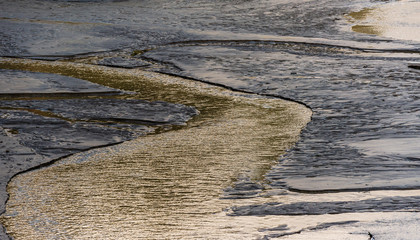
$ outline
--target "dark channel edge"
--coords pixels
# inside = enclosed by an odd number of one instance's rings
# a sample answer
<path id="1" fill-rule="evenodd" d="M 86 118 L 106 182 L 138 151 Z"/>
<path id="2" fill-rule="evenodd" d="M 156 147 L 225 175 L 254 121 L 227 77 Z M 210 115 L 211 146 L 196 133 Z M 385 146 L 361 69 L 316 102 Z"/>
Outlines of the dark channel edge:
<path id="1" fill-rule="evenodd" d="M 243 93 L 260 95 L 261 96 L 277 98 L 298 103 L 312 110 L 313 110 L 309 105 L 304 102 L 274 94 L 255 93 L 251 91 L 244 90 L 238 89 L 228 86 L 224 84 L 216 83 L 182 75 L 182 74 L 171 73 L 163 71 L 151 71 L 173 76 L 184 78 L 195 81 L 197 81 L 216 86 L 224 88 L 229 90 Z M 105 52 L 110 52 L 108 51 L 103 51 L 99 52 L 95 52 L 71 55 L 61 56 L 18 56 L 20 57 L 12 56 L 1 56 L 4 57 L 19 58 L 36 59 L 53 61 L 83 56 Z M 337 46 L 325 44 L 309 43 L 310 44 L 321 46 L 336 47 L 343 47 L 351 49 L 366 51 L 394 52 L 403 53 L 418 53 L 419 49 L 413 50 L 395 49 L 391 50 L 365 49 L 361 49 L 349 47 L 341 46 Z M 47 167 L 59 160 L 63 158 L 67 157 L 74 154 L 69 154 L 69 155 L 55 159 L 49 162 L 31 168 L 15 174 L 12 178 L 19 174 L 24 173 L 42 168 Z M 297 189 L 293 188 L 289 188 L 290 191 L 305 193 L 330 193 L 335 192 L 342 191 L 344 190 L 334 190 L 314 191 Z M 201 43 L 199 42 L 205 43 L 206 39 L 201 41 L 192 41 L 176 42 L 164 45 L 165 46 L 179 44 L 190 44 L 196 42 Z M 226 40 L 221 41 L 217 40 L 210 40 L 210 42 L 260 42 L 253 40 L 236 40 L 234 41 Z M 380 190 L 384 190 L 382 189 L 368 188 L 363 190 L 355 188 L 356 189 L 346 189 L 343 191 L 361 191 Z M 85 151 L 97 148 L 115 145 L 121 143 L 121 142 L 111 144 L 95 147 L 85 150 Z M 304 44 L 306 43 L 299 42 L 279 41 L 282 43 L 289 43 Z M 267 42 L 269 43 L 274 41 L 260 41 L 263 42 Z M 415 67 L 407 66 L 416 69 L 419 69 Z M 168 62 L 161 62 L 166 64 Z M 160 62 L 158 61 L 153 59 L 156 62 Z M 416 188 L 409 188 L 412 189 L 418 189 Z M 117 49 L 112 51 L 118 51 Z M 183 70 L 180 67 L 179 70 Z M 8 182 L 10 182 L 10 178 Z M 3 226 L 0 227 L 4 228 Z"/>
<path id="2" fill-rule="evenodd" d="M 12 117 L 3 119 L 6 125 L 0 127 L 1 133 L 5 139 L 14 139 L 4 143 L 8 147 L 13 147 L 17 139 L 22 141 L 21 137 L 12 137 L 7 134 L 20 134 L 20 130 L 24 133 L 34 128 L 26 126 L 34 121 L 38 121 L 38 125 L 43 123 L 51 125 L 51 128 L 54 132 L 58 126 L 68 127 L 67 125 L 82 123 L 94 124 L 98 125 L 93 131 L 93 136 L 102 137 L 99 141 L 108 144 L 103 144 L 91 146 L 83 142 L 73 147 L 60 147 L 56 150 L 46 149 L 44 145 L 36 142 L 40 139 L 32 139 L 32 137 L 24 137 L 23 143 L 19 143 L 18 146 L 26 150 L 25 154 L 31 155 L 22 155 L 19 150 L 10 152 L 6 149 L 5 156 L 10 156 L 2 163 L 6 164 L 11 161 L 17 162 L 17 166 L 10 164 L 4 173 L 5 179 L 5 189 L 12 179 L 18 175 L 48 167 L 60 160 L 78 153 L 100 148 L 116 145 L 131 139 L 138 134 L 147 134 L 147 128 L 153 126 L 159 127 L 153 131 L 157 133 L 166 129 L 169 125 L 176 129 L 176 126 L 182 124 L 193 116 L 197 115 L 198 111 L 192 107 L 179 104 L 173 104 L 161 101 L 132 100 L 114 99 L 104 99 L 108 102 L 116 101 L 122 103 L 126 102 L 137 105 L 128 108 L 140 110 L 135 115 L 143 115 L 147 118 L 138 120 L 118 117 L 112 117 L 112 112 L 110 117 L 102 118 L 94 117 L 99 113 L 86 109 L 79 113 L 92 114 L 93 118 L 85 120 L 71 115 L 71 107 L 69 112 L 67 108 L 57 113 L 47 107 L 47 112 L 43 109 L 44 103 L 58 101 L 62 104 L 66 102 L 83 101 L 89 101 L 91 100 L 82 98 L 78 100 L 74 99 L 65 100 L 61 99 L 55 100 L 53 99 L 41 101 L 27 100 L 14 100 L 14 98 L 43 96 L 54 97 L 72 97 L 76 96 L 80 97 L 110 95 L 115 96 L 132 93 L 117 90 L 117 91 L 102 92 L 62 93 L 49 93 L 43 94 L 39 93 L 10 93 L 0 94 L 3 99 L 0 103 L 5 106 L 0 107 L 0 111 L 12 111 Z M 111 129 L 111 137 L 114 136 L 122 140 L 116 141 L 114 139 L 104 140 L 103 136 L 95 135 L 98 130 L 106 131 L 107 127 L 106 124 L 119 124 L 137 126 L 132 129 L 132 134 L 124 130 Z M 7 202 L 10 198 L 9 194 L 6 190 L 2 192 L 4 201 L 0 206 L 0 215 L 4 214 Z M 39 117 L 31 119 L 24 124 L 17 122 L 16 117 L 23 116 L 28 117 L 27 114 Z M 0 223 L 0 239 L 14 239 L 6 233 L 6 228 Z M 34 110 L 23 108 L 14 108 L 13 104 L 19 102 L 25 104 Z M 22 165 L 18 163 L 26 158 L 35 164 L 29 164 L 29 168 L 25 168 L 26 163 Z M 61 133 L 58 142 L 67 141 Z M 46 116 L 55 119 L 50 121 L 43 120 Z M 70 118 L 63 117 L 62 113 L 66 114 L 70 114 Z M 38 116 L 38 112 L 46 113 L 45 117 L 43 114 Z M 57 108 L 57 105 L 53 105 L 52 109 Z M 17 126 L 23 126 L 15 130 Z M 29 141 L 29 146 L 25 142 Z M 11 129 L 16 132 L 10 132 Z"/>

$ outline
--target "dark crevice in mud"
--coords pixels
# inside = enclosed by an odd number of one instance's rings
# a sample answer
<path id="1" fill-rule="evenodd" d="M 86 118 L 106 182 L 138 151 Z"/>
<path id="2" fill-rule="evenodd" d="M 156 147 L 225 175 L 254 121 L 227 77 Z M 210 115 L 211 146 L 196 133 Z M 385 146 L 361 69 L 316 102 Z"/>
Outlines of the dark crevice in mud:
<path id="1" fill-rule="evenodd" d="M 204 83 L 214 86 L 221 87 L 231 91 L 234 92 L 242 93 L 259 95 L 259 96 L 275 98 L 293 102 L 300 104 L 306 107 L 307 108 L 312 110 L 311 106 L 301 101 L 294 99 L 286 97 L 280 95 L 272 94 L 257 93 L 255 92 L 242 89 L 238 89 L 224 84 L 217 83 L 196 78 L 177 73 L 173 73 L 165 71 L 153 71 L 155 72 L 168 75 L 170 76 L 179 77 L 186 79 Z M 159 61 L 155 60 L 153 60 L 157 62 Z"/>
<path id="2" fill-rule="evenodd" d="M 408 67 L 413 69 L 420 70 L 420 63 L 412 64 L 412 63 L 408 65 Z"/>
<path id="3" fill-rule="evenodd" d="M 420 157 L 408 157 L 405 159 L 412 161 L 416 161 L 414 162 L 420 161 Z"/>
<path id="4" fill-rule="evenodd" d="M 311 227 L 304 228 L 297 231 L 290 232 L 276 233 L 269 234 L 265 235 L 262 239 L 267 240 L 274 238 L 278 238 L 288 236 L 299 234 L 300 234 L 306 231 L 314 231 L 327 229 L 331 227 L 336 226 L 346 225 L 358 223 L 360 221 L 342 221 L 340 222 L 332 222 L 324 223 Z M 275 229 L 274 229 L 274 231 L 279 231 Z M 271 231 L 273 230 L 269 230 L 267 231 Z"/>
<path id="5" fill-rule="evenodd" d="M 141 52 L 142 55 L 146 52 L 169 46 L 183 47 L 188 46 L 242 46 L 240 45 L 258 47 L 260 44 L 266 47 L 273 46 L 271 47 L 290 45 L 303 46 L 316 47 L 320 47 L 328 49 L 342 49 L 370 53 L 414 53 L 420 54 L 420 49 L 418 48 L 407 49 L 401 48 L 386 49 L 382 48 L 369 48 L 355 47 L 343 45 L 330 44 L 326 43 L 309 42 L 299 41 L 290 41 L 268 40 L 192 40 L 188 41 L 182 41 L 174 42 L 153 48 Z"/>
<path id="6" fill-rule="evenodd" d="M 113 64 L 97 64 L 100 65 L 108 67 L 117 68 L 128 69 L 132 69 L 137 68 L 148 67 L 146 66 L 124 66 Z"/>
<path id="7" fill-rule="evenodd" d="M 420 49 L 416 48 L 408 49 L 398 48 L 390 49 L 354 47 L 350 46 L 325 43 L 309 42 L 302 41 L 260 40 L 245 39 L 241 40 L 230 40 L 199 40 L 177 41 L 161 45 L 154 46 L 150 46 L 141 50 L 138 50 L 127 48 L 91 52 L 87 52 L 65 55 L 23 55 L 19 56 L 7 55 L 0 56 L 1 57 L 10 58 L 27 59 L 51 61 L 64 60 L 69 60 L 104 54 L 130 52 L 132 57 L 140 55 L 140 58 L 149 61 L 158 62 L 161 64 L 168 65 L 178 71 L 182 71 L 183 69 L 168 61 L 159 61 L 150 57 L 143 56 L 145 53 L 167 47 L 208 46 L 233 46 L 237 47 L 244 46 L 258 47 L 262 45 L 265 47 L 271 47 L 292 45 L 299 46 L 320 47 L 328 49 L 339 49 L 369 53 L 399 53 L 420 54 Z M 130 69 L 134 67 L 127 67 L 110 64 L 111 65 L 103 64 L 98 64 L 104 66 L 125 68 Z M 315 54 L 320 54 L 320 51 Z M 324 53 L 327 55 L 330 53 Z"/>
<path id="8" fill-rule="evenodd" d="M 394 212 L 403 211 L 420 212 L 420 197 L 416 196 L 412 196 L 410 197 L 388 197 L 380 199 L 372 199 L 357 201 L 318 202 L 300 202 L 287 204 L 277 203 L 276 202 L 257 205 L 252 205 L 233 207 L 230 210 L 229 216 L 261 216 L 278 215 L 293 216 L 312 215 L 335 214 L 353 213 L 374 212 Z"/>
<path id="9" fill-rule="evenodd" d="M 307 42 L 289 41 L 267 40 L 200 40 L 196 41 L 192 40 L 193 41 L 174 42 L 160 47 L 173 46 L 179 47 L 192 46 L 252 46 L 257 47 L 262 45 L 266 47 L 273 46 L 271 47 L 290 45 L 304 46 L 321 47 L 332 49 L 340 48 L 342 49 L 346 49 L 354 51 L 369 51 L 373 49 L 368 49 L 352 47 L 347 46 L 337 45 L 318 43 Z M 157 48 L 152 50 L 159 49 Z"/>
<path id="10" fill-rule="evenodd" d="M 114 118 L 92 118 L 88 120 L 94 122 L 102 122 L 121 123 L 134 124 L 151 126 L 168 125 L 172 124 L 172 122 L 168 121 L 154 121 L 150 120 L 134 119 Z"/>
<path id="11" fill-rule="evenodd" d="M 5 240 L 15 240 L 10 236 L 8 235 L 5 227 L 1 224 L 0 225 L 0 239 Z M 4 212 L 0 212 L 0 215 L 4 214 L 2 213 Z"/>
<path id="12" fill-rule="evenodd" d="M 276 227 L 272 228 L 264 228 L 258 229 L 259 232 L 263 232 L 278 231 L 285 231 L 290 230 L 290 229 L 287 224 L 283 224 Z"/>
<path id="13" fill-rule="evenodd" d="M 177 66 L 173 63 L 168 61 L 158 61 L 150 57 L 142 56 L 141 55 L 141 59 L 143 59 L 147 61 L 158 63 L 166 66 L 170 69 L 172 69 L 176 71 L 183 71 L 183 69 Z M 167 73 L 161 72 L 159 73 L 163 73 L 165 74 Z M 192 80 L 194 79 L 189 79 Z"/>
<path id="14" fill-rule="evenodd" d="M 292 192 L 308 194 L 324 194 L 330 193 L 351 192 L 361 192 L 382 191 L 388 191 L 397 190 L 404 191 L 415 190 L 419 190 L 420 186 L 394 186 L 396 187 L 390 186 L 387 186 L 383 187 L 368 187 L 352 188 L 332 189 L 313 190 L 307 189 L 302 189 L 290 187 L 287 187 L 288 190 Z"/>
<path id="15" fill-rule="evenodd" d="M 11 180 L 12 179 L 18 175 L 27 173 L 33 171 L 41 169 L 46 168 L 61 160 L 71 156 L 75 154 L 76 153 L 73 153 L 66 155 L 38 165 L 27 169 L 13 175 L 8 182 L 8 184 Z M 79 149 L 74 149 L 78 151 L 77 153 L 85 152 L 96 149 L 113 146 L 116 145 L 123 143 L 125 141 L 121 141 L 119 142 L 115 142 L 113 143 L 96 146 L 84 149 L 82 151 Z"/>

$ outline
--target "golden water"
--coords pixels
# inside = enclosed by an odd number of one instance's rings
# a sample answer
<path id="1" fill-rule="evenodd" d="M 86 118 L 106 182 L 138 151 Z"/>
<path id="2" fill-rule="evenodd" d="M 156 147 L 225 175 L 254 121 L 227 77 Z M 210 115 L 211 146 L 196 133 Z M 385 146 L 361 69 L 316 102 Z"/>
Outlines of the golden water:
<path id="1" fill-rule="evenodd" d="M 398 39 L 414 41 L 420 41 L 420 32 L 418 31 L 420 22 L 420 4 L 418 1 L 404 0 L 384 4 L 373 8 L 366 8 L 349 14 L 349 20 L 353 23 L 352 30 L 356 32 L 376 35 Z"/>
<path id="2" fill-rule="evenodd" d="M 226 217 L 209 227 L 209 219 L 224 214 L 223 210 L 236 202 L 221 198 L 224 189 L 232 185 L 240 177 L 263 184 L 265 174 L 281 155 L 297 141 L 300 131 L 310 119 L 310 110 L 298 104 L 281 100 L 234 92 L 206 84 L 139 70 L 124 70 L 73 63 L 2 59 L 0 67 L 62 74 L 77 77 L 112 87 L 133 91 L 138 93 L 124 97 L 167 101 L 195 106 L 201 113 L 185 126 L 174 130 L 146 136 L 116 146 L 84 152 L 63 160 L 49 167 L 19 175 L 10 182 L 8 189 L 10 196 L 6 212 L 1 219 L 9 234 L 17 239 L 121 239 L 210 238 L 217 235 L 216 229 L 230 232 L 229 222 Z M 232 229 L 231 234 L 238 230 Z"/>

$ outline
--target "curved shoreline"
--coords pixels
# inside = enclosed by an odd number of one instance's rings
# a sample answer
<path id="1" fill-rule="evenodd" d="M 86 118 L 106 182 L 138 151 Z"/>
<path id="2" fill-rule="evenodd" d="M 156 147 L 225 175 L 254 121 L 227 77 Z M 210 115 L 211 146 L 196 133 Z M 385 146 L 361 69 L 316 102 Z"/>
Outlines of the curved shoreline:
<path id="1" fill-rule="evenodd" d="M 11 58 L 29 58 L 48 61 L 79 61 L 87 63 L 90 56 L 93 64 L 122 68 L 139 67 L 153 71 L 199 79 L 251 92 L 299 100 L 313 111 L 311 121 L 300 134 L 300 138 L 293 150 L 286 153 L 265 175 L 267 182 L 256 184 L 245 177 L 233 180 L 234 185 L 224 190 L 223 200 L 244 199 L 235 203 L 239 208 L 230 208 L 210 221 L 215 229 L 227 222 L 223 215 L 239 215 L 229 219 L 228 226 L 246 226 L 263 239 L 287 237 L 291 239 L 328 238 L 393 238 L 416 239 L 419 219 L 418 191 L 420 174 L 419 129 L 419 70 L 413 63 L 420 62 L 418 38 L 406 42 L 404 28 L 412 26 L 408 33 L 412 37 L 419 26 L 414 8 L 419 6 L 414 0 L 402 1 L 360 1 L 356 3 L 333 1 L 240 2 L 236 3 L 189 2 L 187 10 L 183 2 L 165 1 L 160 4 L 145 2 L 83 1 L 86 3 L 52 2 L 35 5 L 25 0 L 0 4 L 5 7 L 0 42 L 4 43 L 0 51 Z M 0 149 L 3 135 L 10 139 L 18 131 L 11 127 L 3 131 L 0 126 Z M 332 46 L 344 48 L 351 55 L 328 54 Z M 20 147 L 19 142 L 10 140 L 17 147 L 19 154 L 31 154 L 31 149 Z M 118 148 L 118 145 L 75 155 L 82 156 Z M 41 170 L 19 175 L 16 179 L 45 172 Z M 198 56 L 197 61 L 185 61 L 184 55 Z M 399 30 L 396 36 L 385 33 L 386 28 Z M 131 53 L 135 49 L 150 51 L 145 55 Z M 148 68 L 141 59 L 149 60 L 150 65 L 161 66 Z M 1 176 L 4 171 L 0 160 L 0 185 L 4 183 Z M 168 137 L 167 128 L 162 127 L 159 131 Z M 93 27 L 95 23 L 111 24 L 103 27 Z M 230 230 L 220 229 L 219 238 L 227 238 L 221 234 Z M 415 13 L 414 17 L 401 9 L 397 6 Z M 290 45 L 293 49 L 285 49 L 280 45 Z M 57 99 L 70 96 L 47 96 Z M 0 239 L 3 239 L 2 227 L 0 223 Z M 197 235 L 208 233 L 202 228 Z M 133 174 L 129 177 L 140 178 L 139 174 Z M 176 131 L 186 129 L 177 126 Z M 266 195 L 258 195 L 267 189 Z M 0 193 L 0 215 L 2 198 Z M 0 109 L 0 116 L 6 112 Z M 43 96 L 30 96 L 39 99 Z"/>
<path id="2" fill-rule="evenodd" d="M 357 192 L 367 190 L 378 190 L 393 189 L 397 190 L 406 189 L 410 190 L 413 189 L 417 189 L 417 187 L 384 186 L 384 187 L 379 186 L 358 187 L 360 186 L 350 187 L 345 187 L 331 189 L 327 186 L 316 186 L 316 182 L 323 181 L 323 178 L 315 178 L 311 185 L 307 189 L 302 187 L 302 182 L 297 181 L 287 184 L 282 180 L 287 178 L 279 178 L 279 175 L 288 175 L 293 176 L 293 174 L 288 173 L 288 168 L 294 164 L 293 160 L 299 159 L 303 158 L 305 160 L 308 156 L 302 156 L 302 154 L 305 150 L 305 148 L 299 149 L 302 145 L 308 149 L 307 142 L 299 142 L 299 144 L 296 152 L 292 152 L 288 154 L 287 158 L 292 160 L 289 164 L 287 161 L 281 164 L 286 169 L 275 169 L 268 173 L 268 177 L 273 183 L 272 188 L 288 189 L 290 191 L 299 193 L 300 192 L 307 194 L 327 193 L 336 192 Z M 342 47 L 357 51 L 360 50 L 366 54 L 362 56 L 358 56 L 354 53 L 354 58 L 359 58 L 367 63 L 364 67 L 371 63 L 376 64 L 382 68 L 389 68 L 393 70 L 394 65 L 402 66 L 405 64 L 395 63 L 398 61 L 408 59 L 417 59 L 413 54 L 418 52 L 418 50 L 390 49 L 386 50 L 380 49 L 375 49 L 373 52 L 372 49 L 365 49 L 361 48 L 359 49 L 343 46 L 330 46 L 325 44 L 309 43 L 311 46 L 324 47 Z M 287 94 L 283 97 L 276 94 L 264 93 L 257 94 L 261 96 L 279 98 L 290 100 L 301 104 L 305 106 L 312 106 L 312 110 L 316 111 L 315 120 L 315 126 L 310 126 L 310 130 L 306 129 L 303 133 L 304 139 L 309 140 L 312 138 L 308 136 L 316 136 L 311 131 L 317 130 L 316 125 L 328 118 L 331 124 L 335 124 L 334 119 L 334 114 L 331 116 L 326 112 L 325 117 L 323 111 L 327 112 L 329 105 L 324 109 L 324 105 L 330 101 L 332 96 L 329 96 L 330 100 L 326 102 L 315 102 L 322 98 L 321 95 L 313 97 L 306 87 L 301 89 L 307 91 L 306 93 L 301 92 L 295 97 L 308 103 L 305 103 L 291 99 Z M 231 87 L 223 83 L 216 83 L 206 80 L 202 80 L 198 77 L 190 76 L 181 76 L 184 74 L 173 73 L 161 71 L 166 76 L 170 75 L 176 77 L 181 77 L 190 80 L 199 82 L 203 84 L 209 84 L 216 87 L 219 87 L 238 92 L 238 94 L 244 94 L 258 92 L 258 89 L 242 90 Z M 373 84 L 371 87 L 369 82 L 358 81 L 355 83 L 364 88 L 369 86 L 372 91 L 386 91 L 386 89 L 381 89 L 381 86 L 375 87 Z M 342 85 L 342 87 L 347 84 L 354 84 L 354 82 L 346 83 L 350 80 L 340 79 L 336 83 L 333 77 L 330 82 Z M 225 44 L 229 45 L 229 41 L 210 40 L 211 44 L 221 45 L 224 46 Z M 256 42 L 253 40 L 237 40 L 242 44 L 246 44 Z M 83 62 L 84 61 L 77 56 L 72 56 L 72 61 L 79 61 Z M 172 43 L 175 45 L 191 45 L 191 42 L 184 43 L 180 42 L 181 43 Z M 198 48 L 203 44 L 206 46 L 206 41 L 198 41 Z M 74 73 L 74 70 L 69 70 L 76 78 L 78 73 Z M 117 87 L 119 83 L 115 82 L 110 85 L 111 86 Z M 159 63 L 159 59 L 145 59 L 148 60 L 152 60 L 155 62 Z M 50 62 L 45 64 L 45 66 L 50 64 L 54 65 L 59 63 Z M 29 62 L 33 60 L 24 60 L 14 59 L 18 62 L 21 61 L 27 61 Z M 103 83 L 107 81 L 103 79 L 96 82 L 98 83 Z M 263 44 L 269 44 L 273 41 L 263 41 Z M 278 42 L 274 44 L 280 44 L 291 43 L 286 41 L 287 42 Z M 304 42 L 292 42 L 298 44 L 308 44 Z M 373 61 L 384 61 L 382 65 Z M 120 71 L 131 71 L 121 67 Z M 131 91 L 133 89 L 127 88 L 123 90 Z M 65 71 L 62 71 L 61 74 L 69 74 Z M 191 101 L 187 100 L 186 104 L 191 104 Z M 394 53 L 403 54 L 395 56 Z M 168 47 L 168 45 L 164 45 L 160 47 Z M 317 80 L 317 84 L 322 82 Z M 341 119 L 339 113 L 337 117 Z M 192 44 L 196 44 L 194 40 Z M 391 61 L 388 63 L 384 63 L 387 61 Z M 118 69 L 114 69 L 115 71 L 119 71 Z M 79 76 L 83 76 L 82 72 Z M 342 90 L 346 88 L 338 88 Z M 101 68 L 106 69 L 106 66 Z M 183 70 L 180 67 L 178 70 Z M 402 74 L 405 71 L 401 70 Z M 237 42 L 234 39 L 233 42 Z M 80 66 L 84 66 L 82 63 Z M 31 69 L 35 70 L 37 69 L 33 68 Z M 355 100 L 350 98 L 349 100 Z M 315 148 L 318 145 L 314 145 Z M 338 157 L 341 154 L 337 154 Z M 347 155 L 343 155 L 344 158 Z"/>
<path id="3" fill-rule="evenodd" d="M 196 93 L 199 98 L 197 99 L 203 98 L 201 97 L 204 96 L 209 96 L 215 94 L 217 94 L 214 96 L 219 96 L 214 99 L 234 98 L 232 99 L 240 98 L 244 98 L 240 96 L 243 95 L 245 96 L 249 94 L 237 92 L 236 93 L 229 90 L 226 90 L 222 88 L 208 85 L 203 83 L 191 82 L 191 80 L 182 80 L 181 78 L 177 78 L 175 82 L 173 80 L 167 79 L 163 81 L 167 81 L 165 85 L 171 89 L 172 87 L 172 90 L 177 89 L 181 86 L 175 86 L 180 84 L 186 86 L 186 87 L 191 90 L 186 90 L 191 92 L 191 91 L 196 92 Z M 27 62 L 26 65 L 25 70 L 31 70 L 31 63 L 29 62 L 38 62 L 37 66 L 34 68 L 38 70 L 43 69 L 48 69 L 51 62 L 47 63 L 43 63 L 39 61 L 27 60 L 21 60 L 21 62 Z M 269 100 L 271 99 L 267 98 L 257 96 L 259 95 L 251 94 L 253 95 L 248 95 L 252 98 L 249 99 L 250 103 L 246 103 L 251 105 L 251 102 L 267 102 L 267 105 L 268 104 L 273 101 L 278 101 L 274 99 Z M 207 115 L 206 110 L 200 109 L 203 108 L 205 104 L 206 105 L 205 101 L 201 103 L 198 103 L 198 106 L 196 106 L 202 113 L 199 117 L 199 118 L 203 118 Z M 81 67 L 82 66 L 90 68 L 89 67 L 89 66 L 81 64 L 61 63 L 55 62 L 57 63 L 52 63 L 52 65 L 59 65 L 63 66 L 67 65 L 70 66 L 72 65 Z M 298 127 L 294 130 L 291 132 L 295 131 L 299 131 L 298 132 L 293 134 L 299 134 L 297 133 L 301 131 L 300 130 L 305 124 L 309 119 L 307 119 L 297 125 Z M 186 96 L 182 96 L 181 99 L 181 103 L 194 104 L 192 99 L 188 100 L 189 97 L 186 98 Z M 156 80 L 156 75 L 161 77 L 165 75 L 160 75 L 153 73 L 148 72 L 144 72 L 141 74 L 148 75 L 153 75 Z M 166 101 L 171 99 L 178 98 L 175 96 L 164 96 L 164 100 Z M 105 70 L 110 68 L 102 67 L 95 67 L 93 68 L 98 68 L 103 70 L 104 72 Z M 151 97 L 154 98 L 153 95 L 160 95 L 155 93 L 151 92 Z M 274 159 L 278 158 L 278 153 L 273 155 Z M 116 83 L 112 83 L 109 85 L 115 87 L 114 84 L 118 84 L 118 82 L 114 82 Z M 128 70 L 120 70 L 120 71 L 128 73 Z M 170 89 L 169 91 L 164 91 L 170 94 L 171 90 Z M 111 69 L 108 71 L 114 72 L 116 71 Z M 98 80 L 97 83 L 101 83 L 102 80 Z M 122 89 L 125 90 L 134 90 L 132 89 Z M 294 137 L 291 138 L 293 139 L 298 136 L 297 135 Z M 287 144 L 286 144 L 288 147 L 291 143 Z M 269 109 L 274 106 L 274 105 L 268 108 Z M 202 95 L 200 98 L 199 96 L 200 94 Z M 292 140 L 293 143 L 296 140 Z M 237 99 L 233 102 L 238 101 Z M 72 77 L 78 77 L 76 76 L 72 75 L 74 76 Z M 240 100 L 239 102 L 240 102 L 244 100 Z M 178 91 L 180 90 L 176 90 L 174 91 Z M 247 97 L 244 99 L 248 98 L 250 97 Z M 289 105 L 292 103 L 288 103 Z M 230 105 L 231 103 L 227 104 Z M 196 120 L 192 121 L 195 122 Z M 179 82 L 182 81 L 182 83 Z M 144 95 L 141 96 L 144 97 Z M 14 61 L 13 59 L 12 62 Z M 58 69 L 60 68 L 59 66 Z M 193 99 L 195 98 L 194 96 Z"/>

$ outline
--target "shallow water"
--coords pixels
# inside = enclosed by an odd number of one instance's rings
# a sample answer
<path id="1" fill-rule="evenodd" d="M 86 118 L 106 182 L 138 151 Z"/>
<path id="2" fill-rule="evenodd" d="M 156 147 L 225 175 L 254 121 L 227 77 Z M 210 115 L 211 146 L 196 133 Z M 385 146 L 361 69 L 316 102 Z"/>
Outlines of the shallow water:
<path id="1" fill-rule="evenodd" d="M 352 30 L 359 33 L 372 34 L 397 39 L 412 41 L 419 41 L 420 37 L 420 34 L 418 30 L 418 23 L 420 19 L 418 12 L 420 11 L 420 7 L 417 1 L 404 0 L 406 1 L 396 1 L 377 7 L 369 8 L 365 8 L 359 11 L 350 13 L 349 15 L 350 19 L 349 20 L 354 23 Z"/>
<path id="2" fill-rule="evenodd" d="M 184 96 L 195 103 L 201 114 L 186 127 L 178 130 L 144 137 L 110 148 L 80 154 L 62 161 L 51 167 L 17 177 L 9 184 L 10 198 L 3 221 L 10 234 L 18 239 L 49 238 L 77 238 L 136 239 L 140 238 L 157 239 L 171 237 L 193 235 L 203 220 L 229 206 L 230 201 L 219 199 L 225 189 L 239 181 L 243 181 L 250 185 L 242 192 L 234 191 L 233 195 L 255 196 L 264 191 L 264 175 L 277 158 L 297 140 L 300 130 L 310 120 L 310 110 L 298 104 L 271 98 L 262 98 L 255 95 L 235 94 L 226 90 L 201 84 L 183 85 L 181 79 L 174 79 L 180 92 L 180 102 Z M 134 78 L 125 83 L 131 86 L 130 90 L 134 90 L 139 78 Z M 42 204 L 23 207 L 22 201 L 29 203 L 34 201 Z M 154 75 L 153 82 L 168 76 Z M 147 73 L 133 71 L 131 75 Z"/>
<path id="3" fill-rule="evenodd" d="M 0 49 L 2 56 L 25 57 L 56 61 L 48 62 L 4 59 L 2 68 L 25 70 L 76 77 L 137 94 L 120 98 L 168 101 L 196 107 L 201 113 L 185 126 L 128 142 L 122 145 L 88 152 L 66 159 L 51 167 L 23 174 L 13 179 L 9 186 L 11 197 L 2 221 L 10 233 L 18 239 L 30 239 L 36 236 L 55 238 L 156 238 L 253 239 L 257 238 L 324 239 L 367 239 L 371 234 L 377 239 L 415 239 L 418 234 L 419 158 L 419 70 L 411 66 L 420 61 L 418 34 L 418 1 L 339 1 L 333 0 L 311 1 L 151 1 L 39 1 L 30 5 L 24 0 L 0 3 L 1 7 L 8 10 L 1 13 L 2 45 Z M 200 82 L 206 82 L 246 92 L 289 99 L 310 107 L 313 111 L 312 120 L 303 130 L 299 141 L 296 134 L 308 118 L 307 109 L 299 105 L 255 95 L 230 92 Z M 194 81 L 139 71 L 116 68 L 136 68 L 186 77 Z"/>

